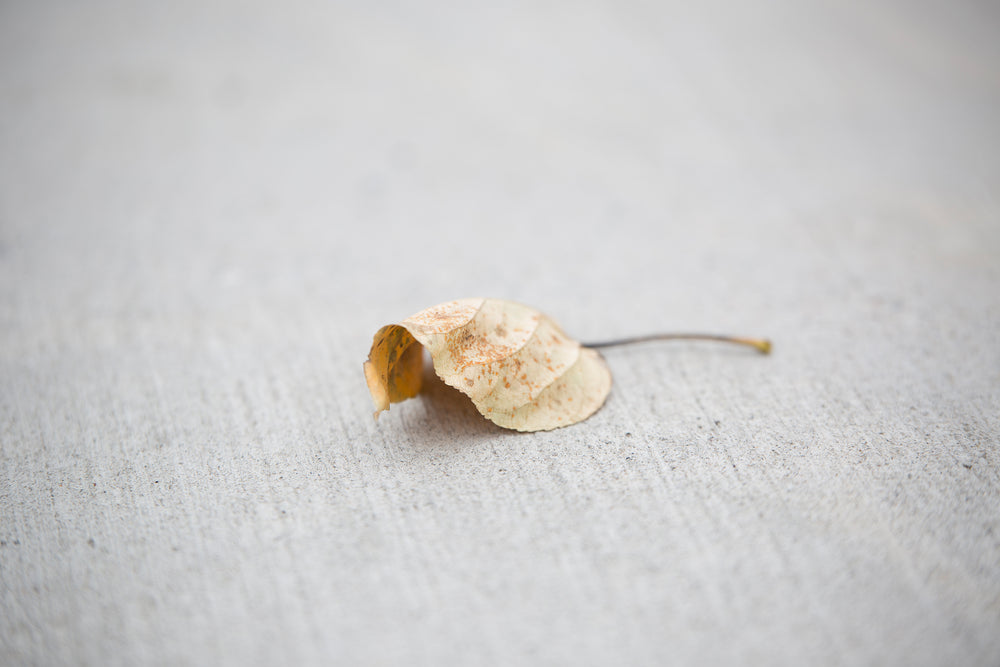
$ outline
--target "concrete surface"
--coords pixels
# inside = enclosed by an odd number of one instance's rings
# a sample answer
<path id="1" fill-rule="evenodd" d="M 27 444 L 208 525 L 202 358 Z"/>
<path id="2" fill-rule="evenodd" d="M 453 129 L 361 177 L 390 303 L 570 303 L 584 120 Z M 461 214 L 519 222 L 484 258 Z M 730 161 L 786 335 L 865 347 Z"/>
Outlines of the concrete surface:
<path id="1" fill-rule="evenodd" d="M 660 665 L 664 664 L 997 665 L 1000 654 L 1000 11 L 986 2 L 525 3 L 474 7 L 461 3 L 4 2 L 0 15 L 0 664 Z M 771 358 L 705 344 L 659 344 L 606 352 L 616 382 L 607 405 L 583 425 L 524 436 L 490 427 L 466 402 L 438 385 L 374 422 L 360 367 L 376 328 L 441 301 L 475 294 L 515 299 L 544 310 L 580 340 L 689 329 L 772 336 L 777 350 Z"/>

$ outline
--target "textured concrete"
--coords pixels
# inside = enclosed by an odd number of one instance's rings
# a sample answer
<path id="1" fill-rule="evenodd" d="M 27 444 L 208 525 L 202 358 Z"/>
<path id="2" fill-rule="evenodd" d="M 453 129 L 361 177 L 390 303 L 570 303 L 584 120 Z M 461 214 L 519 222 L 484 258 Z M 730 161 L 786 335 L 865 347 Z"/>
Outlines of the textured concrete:
<path id="1" fill-rule="evenodd" d="M 6 2 L 0 8 L 0 664 L 22 664 L 522 664 L 997 665 L 1000 657 L 1000 13 L 989 2 L 532 3 L 473 9 L 464 4 Z M 616 384 L 604 409 L 577 427 L 527 436 L 501 431 L 441 384 L 374 421 L 360 367 L 375 329 L 435 303 L 475 294 L 515 299 L 544 310 L 580 340 L 689 329 L 772 336 L 773 357 L 704 344 L 661 344 L 606 351 Z"/>

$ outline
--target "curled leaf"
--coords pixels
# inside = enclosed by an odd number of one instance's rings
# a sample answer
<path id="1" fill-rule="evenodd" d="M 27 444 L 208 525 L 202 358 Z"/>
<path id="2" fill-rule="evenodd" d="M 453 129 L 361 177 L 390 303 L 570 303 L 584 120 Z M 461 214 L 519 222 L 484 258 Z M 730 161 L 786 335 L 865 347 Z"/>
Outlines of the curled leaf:
<path id="1" fill-rule="evenodd" d="M 396 324 L 385 326 L 376 332 L 364 372 L 378 415 L 392 404 L 413 397 L 420 391 L 423 361 L 422 347 L 429 351 L 436 374 L 447 384 L 469 396 L 481 414 L 501 427 L 522 431 L 548 430 L 581 422 L 599 409 L 610 391 L 611 375 L 600 354 L 567 337 L 554 321 L 533 309 L 510 301 L 477 298 L 452 301 L 422 311 Z"/>

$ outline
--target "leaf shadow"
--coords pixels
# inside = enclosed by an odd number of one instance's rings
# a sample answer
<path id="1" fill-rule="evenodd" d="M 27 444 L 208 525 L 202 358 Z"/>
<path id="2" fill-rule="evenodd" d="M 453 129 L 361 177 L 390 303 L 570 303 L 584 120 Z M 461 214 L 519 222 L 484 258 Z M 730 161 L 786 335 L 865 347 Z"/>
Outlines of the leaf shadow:
<path id="1" fill-rule="evenodd" d="M 407 429 L 415 444 L 440 447 L 443 440 L 454 442 L 469 442 L 517 434 L 517 432 L 499 427 L 479 413 L 469 397 L 447 384 L 435 373 L 431 364 L 426 363 L 423 373 L 423 386 L 417 398 L 421 403 L 421 409 L 409 415 L 407 421 Z"/>

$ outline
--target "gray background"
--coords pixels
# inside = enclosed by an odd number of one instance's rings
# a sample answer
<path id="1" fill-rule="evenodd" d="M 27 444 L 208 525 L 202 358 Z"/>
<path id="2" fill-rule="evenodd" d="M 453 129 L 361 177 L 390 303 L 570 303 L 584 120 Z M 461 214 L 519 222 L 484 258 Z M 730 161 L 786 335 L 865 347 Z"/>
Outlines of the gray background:
<path id="1" fill-rule="evenodd" d="M 705 2 L 527 3 L 492 7 L 450 3 L 101 2 L 3 2 L 0 13 L 0 662 L 6 664 L 816 664 L 997 665 L 1000 655 L 1000 12 L 988 2 Z M 375 329 L 440 301 L 479 295 L 515 299 L 542 309 L 580 340 L 689 328 L 772 336 L 777 350 L 771 358 L 715 345 L 672 343 L 607 351 L 616 384 L 605 407 L 582 425 L 521 436 L 491 426 L 463 399 L 438 384 L 374 422 L 361 368 Z"/>

